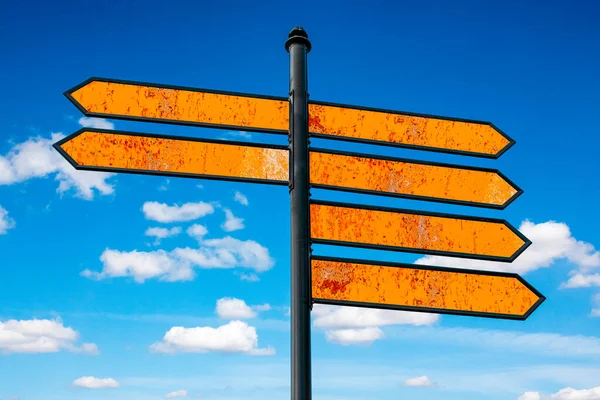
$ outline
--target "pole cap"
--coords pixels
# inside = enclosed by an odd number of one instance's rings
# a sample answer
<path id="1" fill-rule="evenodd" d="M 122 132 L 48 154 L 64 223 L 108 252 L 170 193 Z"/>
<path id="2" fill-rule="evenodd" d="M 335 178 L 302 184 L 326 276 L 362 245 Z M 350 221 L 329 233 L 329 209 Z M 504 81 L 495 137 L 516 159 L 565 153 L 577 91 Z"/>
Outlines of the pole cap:
<path id="1" fill-rule="evenodd" d="M 297 26 L 292 29 L 288 35 L 288 39 L 285 43 L 285 47 L 288 52 L 292 44 L 301 44 L 305 45 L 308 53 L 311 49 L 311 44 L 308 39 L 308 35 L 304 29 L 299 26 Z"/>

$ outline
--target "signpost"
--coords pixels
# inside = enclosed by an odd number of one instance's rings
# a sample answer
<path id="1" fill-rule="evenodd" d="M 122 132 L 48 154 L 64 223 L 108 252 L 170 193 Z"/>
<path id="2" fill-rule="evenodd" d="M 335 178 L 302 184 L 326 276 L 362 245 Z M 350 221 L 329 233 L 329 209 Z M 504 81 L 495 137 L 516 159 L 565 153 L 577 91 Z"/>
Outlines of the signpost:
<path id="1" fill-rule="evenodd" d="M 310 148 L 309 136 L 492 158 L 497 158 L 513 145 L 514 141 L 490 123 L 319 102 L 308 100 L 307 55 L 311 48 L 306 32 L 297 26 L 290 33 L 285 46 L 290 55 L 290 89 L 288 98 L 256 95 L 98 78 L 92 78 L 64 93 L 86 116 L 284 134 L 288 134 L 289 146 L 236 142 L 84 128 L 54 144 L 55 149 L 77 169 L 249 182 L 289 186 L 291 211 L 291 400 L 311 400 L 311 363 L 310 312 L 313 302 L 341 305 L 525 320 L 546 298 L 516 274 L 312 256 L 311 243 L 318 243 L 511 262 L 532 243 L 505 220 L 310 200 L 310 187 L 491 208 L 504 209 L 520 195 L 523 191 L 497 170 Z"/>

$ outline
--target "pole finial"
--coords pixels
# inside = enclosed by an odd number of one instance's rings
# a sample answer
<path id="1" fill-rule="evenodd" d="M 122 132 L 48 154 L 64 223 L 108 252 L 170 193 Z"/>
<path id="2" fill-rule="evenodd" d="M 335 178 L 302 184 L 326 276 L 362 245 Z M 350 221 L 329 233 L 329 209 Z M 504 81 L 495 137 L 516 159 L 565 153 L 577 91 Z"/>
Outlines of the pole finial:
<path id="1" fill-rule="evenodd" d="M 304 29 L 299 26 L 297 26 L 292 29 L 288 35 L 288 39 L 285 44 L 285 47 L 288 52 L 292 44 L 301 44 L 305 45 L 308 53 L 311 49 L 311 44 L 308 39 L 308 35 Z"/>

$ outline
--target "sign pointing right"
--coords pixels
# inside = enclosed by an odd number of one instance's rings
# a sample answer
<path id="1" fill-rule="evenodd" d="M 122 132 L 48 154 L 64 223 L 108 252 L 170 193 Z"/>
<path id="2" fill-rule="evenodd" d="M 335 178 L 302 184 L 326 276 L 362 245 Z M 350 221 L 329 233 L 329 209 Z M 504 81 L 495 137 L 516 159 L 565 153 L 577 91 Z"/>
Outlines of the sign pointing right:
<path id="1" fill-rule="evenodd" d="M 309 102 L 309 130 L 312 136 L 340 140 L 434 151 L 490 158 L 498 158 L 516 142 L 492 124 L 487 122 L 429 115 L 320 102 Z"/>
<path id="2" fill-rule="evenodd" d="M 528 239 L 506 221 L 499 219 L 471 217 L 467 216 L 359 205 L 314 200 L 310 205 L 310 222 L 311 240 L 315 243 L 438 255 L 506 262 L 511 262 L 523 252 L 531 243 Z"/>
<path id="3" fill-rule="evenodd" d="M 375 308 L 509 319 L 525 320 L 546 298 L 517 274 L 485 271 L 390 263 L 314 256 L 312 260 L 312 296 L 315 303 L 356 306 Z"/>
<path id="4" fill-rule="evenodd" d="M 497 170 L 421 161 L 311 148 L 310 153 L 310 174 L 312 187 L 386 196 L 392 196 L 473 206 L 504 209 L 523 192 L 520 188 Z"/>

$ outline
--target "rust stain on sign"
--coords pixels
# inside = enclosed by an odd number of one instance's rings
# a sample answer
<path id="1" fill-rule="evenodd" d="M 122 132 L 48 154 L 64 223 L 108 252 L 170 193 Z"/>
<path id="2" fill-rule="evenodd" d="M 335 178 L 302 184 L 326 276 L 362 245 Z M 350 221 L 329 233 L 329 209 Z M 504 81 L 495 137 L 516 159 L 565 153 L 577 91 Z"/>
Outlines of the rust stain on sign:
<path id="1" fill-rule="evenodd" d="M 279 133 L 287 133 L 289 129 L 289 102 L 287 98 L 222 92 L 200 89 L 95 78 L 91 78 L 66 93 L 67 97 L 88 116 L 173 123 Z M 432 116 L 418 116 L 405 113 L 316 102 L 309 102 L 309 129 L 311 134 L 333 139 L 361 141 L 368 143 L 412 147 L 428 150 L 462 153 L 468 155 L 496 158 L 515 143 L 491 124 L 485 122 L 469 121 Z"/>
<path id="2" fill-rule="evenodd" d="M 385 159 L 381 159 L 358 155 L 350 155 L 331 153 L 324 150 L 310 151 L 310 175 L 312 184 L 342 188 L 365 192 L 413 197 L 429 200 L 447 201 L 494 207 L 501 207 L 514 199 L 518 191 L 496 171 L 472 169 L 456 166 L 449 166 Z"/>
<path id="3" fill-rule="evenodd" d="M 420 214 L 408 212 L 404 210 L 392 211 L 372 208 L 352 207 L 343 204 L 327 202 L 314 202 L 310 204 L 311 238 L 315 241 L 326 243 L 434 254 L 451 255 L 484 259 L 496 259 L 502 261 L 510 261 L 531 244 L 515 232 L 504 221 L 494 220 L 473 220 L 466 217 L 436 214 Z"/>
<path id="4" fill-rule="evenodd" d="M 163 137 L 137 136 L 133 134 L 109 132 L 89 129 L 68 138 L 60 144 L 60 148 L 73 159 L 79 167 L 93 167 L 108 171 L 151 171 L 174 174 L 201 175 L 281 182 L 288 182 L 289 164 L 288 150 L 235 144 L 192 140 L 174 139 Z"/>
<path id="5" fill-rule="evenodd" d="M 523 316 L 543 300 L 543 296 L 536 294 L 513 274 L 491 274 L 481 271 L 454 271 L 399 264 L 394 266 L 312 259 L 312 295 L 314 300 L 339 301 L 343 304 L 361 303 L 365 305 L 371 304 L 374 308 L 384 305 L 408 310 L 433 309 L 441 313 L 483 313 Z"/>
<path id="6" fill-rule="evenodd" d="M 387 111 L 378 111 L 347 107 L 339 105 L 309 104 L 309 129 L 311 133 L 343 139 L 377 143 L 424 147 L 432 149 L 440 149 L 489 157 L 496 157 L 512 145 L 512 141 L 490 124 L 482 122 L 468 122 L 457 120 L 443 119 L 438 117 L 416 116 Z"/>
<path id="7" fill-rule="evenodd" d="M 288 131 L 289 108 L 288 101 L 229 94 L 222 94 L 192 90 L 163 88 L 132 83 L 109 82 L 98 80 L 93 80 L 68 94 L 89 114 L 116 118 L 139 119 L 176 122 L 191 124 L 221 125 L 232 127 L 284 131 Z"/>

